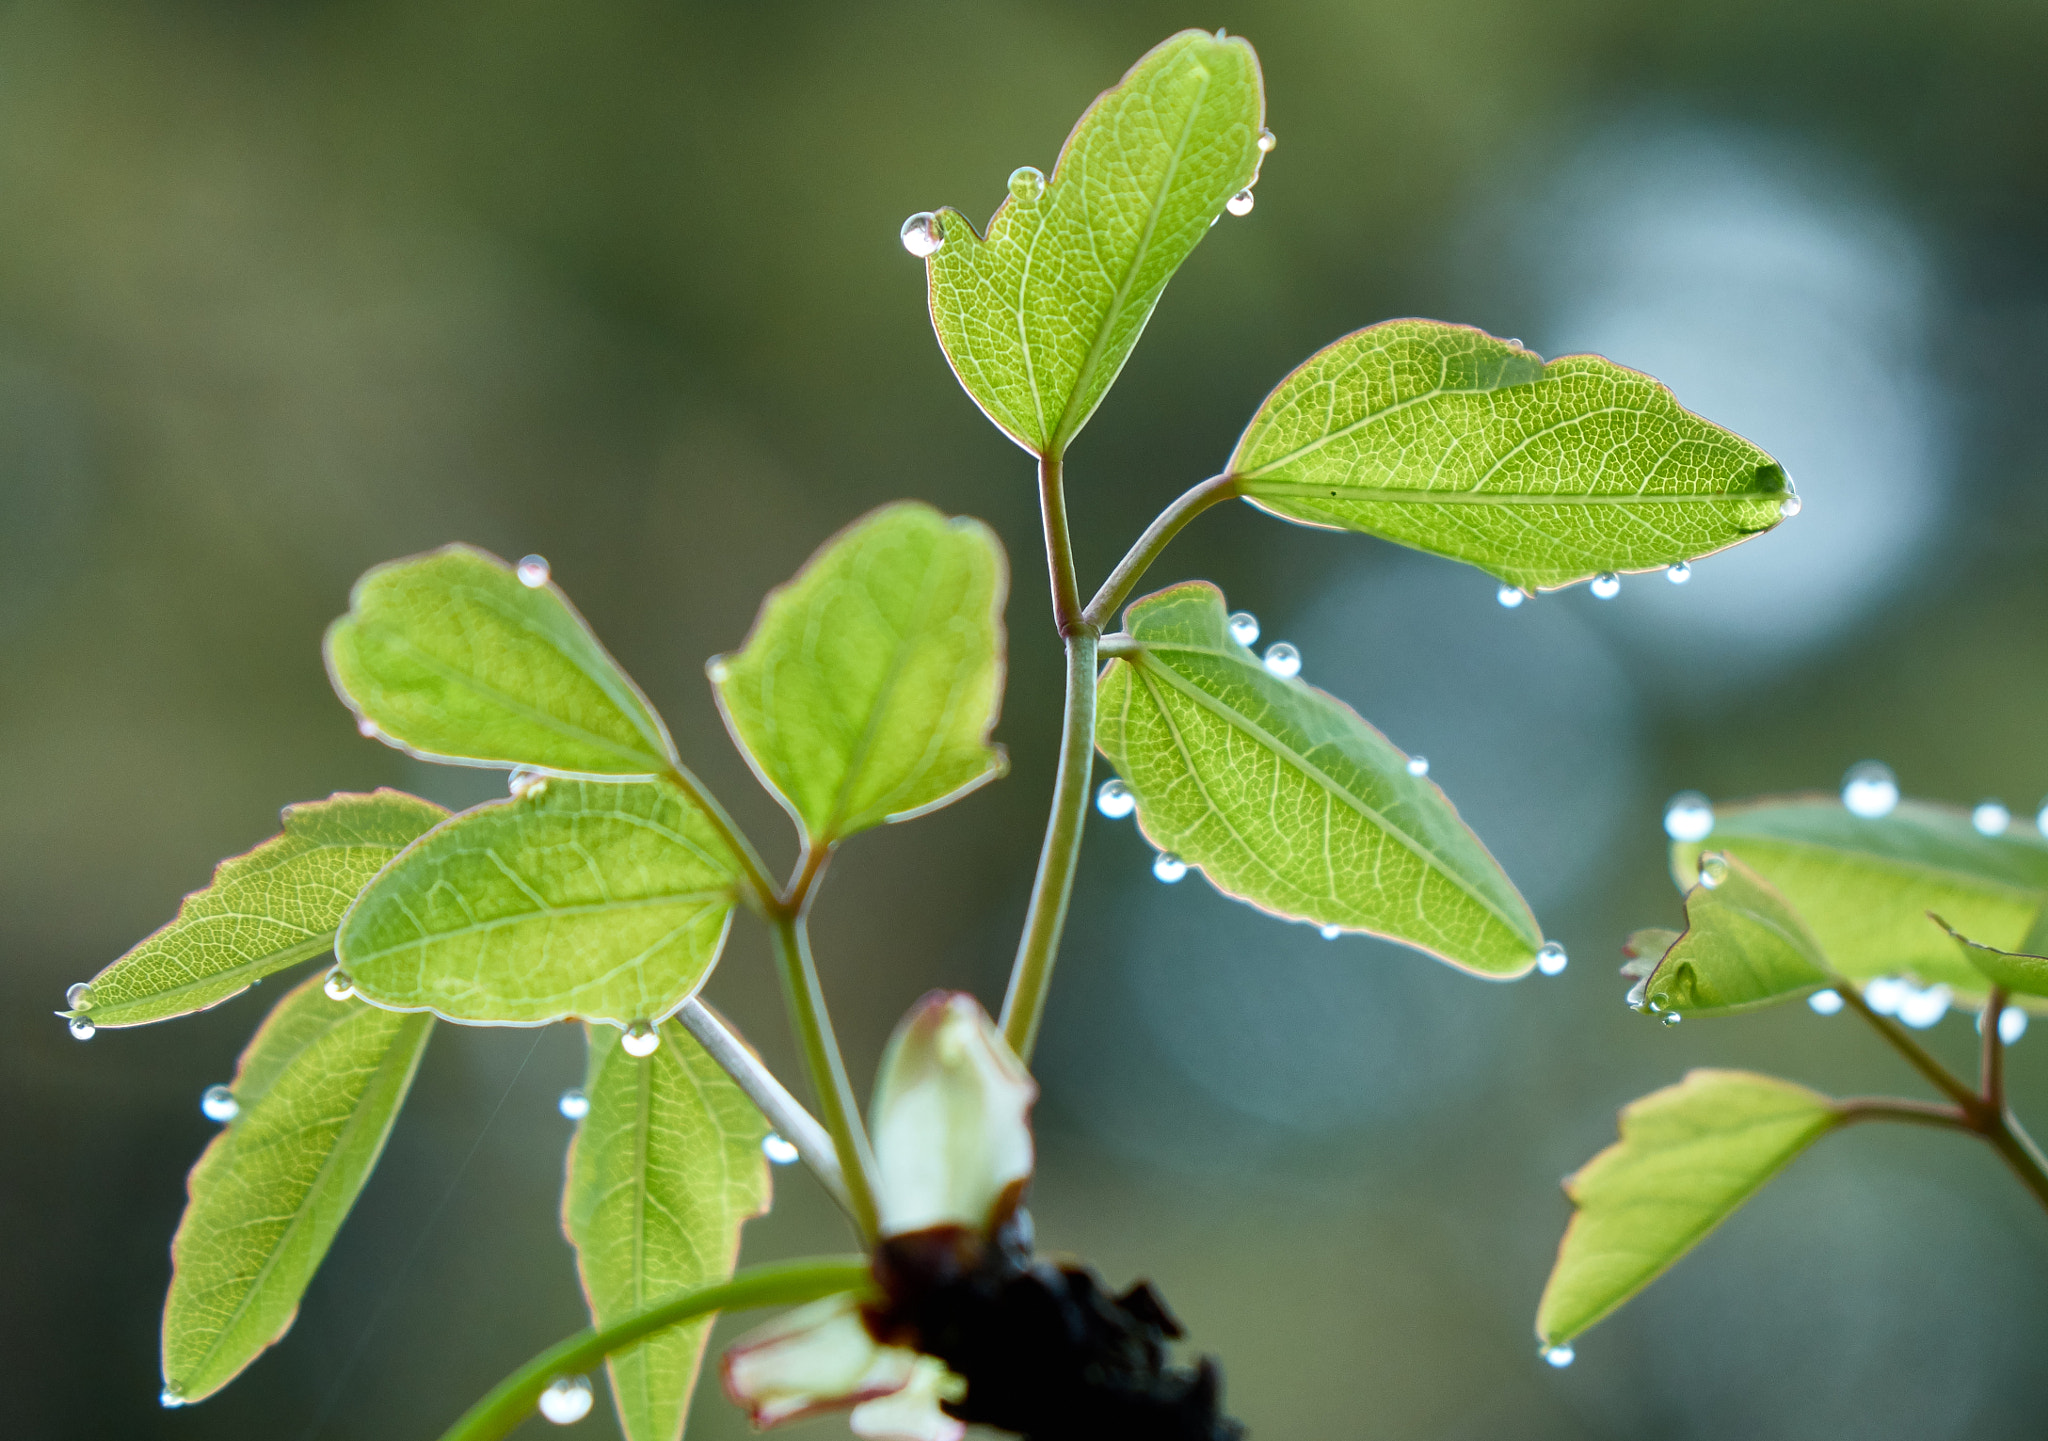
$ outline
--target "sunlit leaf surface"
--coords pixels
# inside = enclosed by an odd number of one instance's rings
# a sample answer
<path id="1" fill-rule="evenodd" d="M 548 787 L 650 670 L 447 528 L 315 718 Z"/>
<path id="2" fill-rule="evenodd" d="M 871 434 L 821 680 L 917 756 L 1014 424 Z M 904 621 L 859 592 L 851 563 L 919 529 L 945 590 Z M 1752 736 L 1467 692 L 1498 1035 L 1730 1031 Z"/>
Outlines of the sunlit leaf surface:
<path id="1" fill-rule="evenodd" d="M 2048 996 L 2048 956 L 2033 954 L 2035 950 L 2048 949 L 2038 927 L 2017 950 L 2006 950 L 1984 945 L 1951 928 L 1943 921 L 1943 926 L 1958 944 L 1964 958 L 1984 979 L 2016 995 L 2033 996 Z"/>
<path id="2" fill-rule="evenodd" d="M 613 783 L 554 779 L 516 799 L 493 803 L 460 815 L 411 847 L 363 894 L 342 925 L 336 953 L 361 996 L 380 1006 L 431 1010 L 449 1019 L 483 1023 L 530 1024 L 573 1017 L 626 1024 L 665 1017 L 696 991 L 719 954 L 737 895 L 737 864 L 712 824 L 679 791 L 660 783 Z"/>
<path id="3" fill-rule="evenodd" d="M 964 387 L 996 424 L 1026 449 L 1039 454 L 1063 448 L 1085 423 L 1124 364 L 1169 278 L 1236 194 L 1252 184 L 1259 170 L 1264 103 L 1258 60 L 1248 42 L 1190 29 L 1151 50 L 1082 116 L 1039 195 L 1005 200 L 982 239 L 956 209 L 939 212 L 945 244 L 927 261 L 931 312 L 940 343 Z"/>
<path id="4" fill-rule="evenodd" d="M 356 895 L 402 848 L 447 815 L 439 806 L 402 793 L 382 789 L 372 794 L 338 794 L 327 800 L 291 806 L 283 813 L 283 833 L 245 854 L 220 863 L 208 888 L 185 897 L 176 918 L 91 979 L 91 1006 L 69 1014 L 86 1015 L 99 1027 L 131 1026 L 191 1013 L 225 1000 L 270 974 L 329 952 L 336 927 Z"/>
<path id="5" fill-rule="evenodd" d="M 1536 1330 L 1544 1345 L 1560 1345 L 1591 1326 L 1650 1283 L 1841 1118 L 1826 1097 L 1790 1082 L 1747 1072 L 1699 1069 L 1677 1084 L 1636 1100 L 1620 1114 L 1620 1139 L 1565 1182 L 1576 1209 L 1539 1305 Z"/>
<path id="6" fill-rule="evenodd" d="M 1527 591 L 1559 586 L 1604 573 L 1659 568 L 1721 549 L 1778 524 L 1789 485 L 1781 468 L 1755 446 L 1687 411 L 1655 379 L 1588 354 L 1551 361 L 1470 327 L 1398 319 L 1338 339 L 1304 363 L 1268 397 L 1239 442 L 1228 468 L 1254 503 L 1288 519 L 1372 534 L 1475 565 Z"/>
<path id="7" fill-rule="evenodd" d="M 290 1326 L 302 1295 L 379 1156 L 410 1085 L 434 1021 L 426 1015 L 401 1015 L 327 997 L 317 976 L 282 999 L 245 1050 L 232 1087 L 240 1112 L 210 1144 L 188 1179 L 189 1203 L 172 1244 L 174 1272 L 162 1326 L 165 1382 L 189 1403 L 222 1387 Z"/>
<path id="8" fill-rule="evenodd" d="M 1717 883 L 1696 885 L 1686 897 L 1687 930 L 1670 945 L 1648 980 L 1645 993 L 1652 1009 L 1684 1015 L 1730 1013 L 1753 1009 L 1830 984 L 1830 973 L 1817 941 L 1782 896 L 1738 860 L 1716 854 L 1708 868 Z"/>
<path id="9" fill-rule="evenodd" d="M 1535 919 L 1512 884 L 1433 781 L 1409 773 L 1407 757 L 1343 703 L 1297 679 L 1280 679 L 1230 636 L 1222 594 L 1198 581 L 1173 587 L 1134 603 L 1125 619 L 1133 643 L 1104 669 L 1100 691 L 1097 743 L 1136 796 L 1138 821 L 1149 841 L 1200 868 L 1221 891 L 1285 917 L 1392 937 L 1474 971 L 1503 977 L 1528 970 L 1542 939 Z"/>
<path id="10" fill-rule="evenodd" d="M 1002 772 L 1004 753 L 987 739 L 999 713 L 1004 669 L 1003 605 L 1008 577 L 999 541 L 983 523 L 966 518 L 948 519 L 927 505 L 906 502 L 877 510 L 834 538 L 786 585 L 771 594 L 742 650 L 711 665 L 719 703 L 742 748 L 814 842 L 830 842 L 877 824 L 934 808 Z"/>
<path id="11" fill-rule="evenodd" d="M 767 1209 L 771 1188 L 760 1144 L 768 1129 L 760 1114 L 679 1023 L 660 1027 L 661 1045 L 644 1060 L 628 1055 L 613 1027 L 589 1027 L 588 1105 L 571 1149 L 564 1200 L 564 1228 L 573 1245 L 594 1321 L 600 1327 L 673 1291 L 722 1281 L 734 1271 L 742 1223 Z M 674 1441 L 681 1429 L 712 1322 L 707 1320 L 667 1330 L 610 1358 L 614 1400 L 628 1441 Z"/>

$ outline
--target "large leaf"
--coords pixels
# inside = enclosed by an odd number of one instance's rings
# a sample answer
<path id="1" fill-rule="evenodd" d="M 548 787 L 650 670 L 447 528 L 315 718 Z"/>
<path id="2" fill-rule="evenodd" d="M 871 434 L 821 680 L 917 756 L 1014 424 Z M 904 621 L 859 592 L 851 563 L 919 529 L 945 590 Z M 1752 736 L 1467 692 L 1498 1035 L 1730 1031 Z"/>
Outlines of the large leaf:
<path id="1" fill-rule="evenodd" d="M 166 1387 L 189 1403 L 220 1389 L 290 1327 L 301 1297 L 384 1147 L 433 1026 L 430 1016 L 401 1015 L 327 997 L 318 976 L 301 984 L 281 1001 L 244 1051 L 233 1087 L 240 1112 L 210 1144 L 189 1176 L 189 1203 L 172 1244 L 174 1269 L 163 1322 L 163 1362 Z"/>
<path id="2" fill-rule="evenodd" d="M 601 1327 L 669 1293 L 725 1280 L 735 1269 L 742 1223 L 767 1210 L 771 1186 L 760 1144 L 768 1130 L 758 1111 L 681 1025 L 663 1024 L 660 1047 L 644 1060 L 628 1055 L 612 1027 L 589 1027 L 588 1110 L 570 1150 L 563 1208 L 564 1229 L 575 1248 L 594 1323 Z M 671 1328 L 609 1359 L 616 1408 L 628 1441 L 672 1441 L 679 1435 L 712 1321 Z"/>
<path id="3" fill-rule="evenodd" d="M 283 834 L 217 866 L 210 886 L 185 898 L 176 917 L 90 980 L 90 1006 L 64 1014 L 87 1016 L 99 1027 L 132 1026 L 195 1012 L 236 995 L 263 977 L 328 952 L 343 914 L 369 880 L 409 843 L 447 815 L 440 807 L 400 792 L 382 790 L 369 794 L 339 793 L 327 800 L 290 806 L 282 813 Z"/>
<path id="4" fill-rule="evenodd" d="M 467 545 L 454 546 L 376 567 L 363 576 L 352 593 L 350 612 L 332 625 L 325 640 L 329 672 L 342 699 L 387 740 L 428 758 L 484 765 L 525 765 L 571 775 L 654 776 L 670 770 L 676 758 L 668 734 L 650 705 L 551 581 L 528 587 L 502 560 Z"/>
<path id="5" fill-rule="evenodd" d="M 1620 1138 L 1564 1183 L 1576 1209 L 1538 1308 L 1536 1331 L 1545 1346 L 1561 1345 L 1610 1313 L 1657 1277 L 1840 1119 L 1828 1098 L 1790 1082 L 1746 1072 L 1699 1069 L 1677 1084 L 1636 1100 L 1620 1113 Z"/>
<path id="6" fill-rule="evenodd" d="M 1003 607 L 1007 579 L 1001 544 L 979 520 L 947 518 L 923 503 L 900 503 L 873 512 L 827 543 L 788 584 L 771 593 L 742 650 L 711 665 L 721 710 L 743 749 L 813 842 L 830 843 L 859 830 L 933 809 L 1001 773 L 1004 752 L 987 740 L 1000 709 L 1004 666 Z"/>
<path id="7" fill-rule="evenodd" d="M 1681 1014 L 1724 1014 L 1759 1008 L 1783 999 L 1833 983 L 1819 944 L 1782 896 L 1738 860 L 1710 853 L 1709 872 L 1717 883 L 1696 885 L 1686 896 L 1687 930 L 1669 946 L 1644 987 L 1651 1009 Z"/>
<path id="8" fill-rule="evenodd" d="M 1989 837 L 1976 832 L 1966 811 L 1907 801 L 1882 818 L 1859 817 L 1831 798 L 1801 796 L 1718 807 L 1711 840 L 1672 846 L 1672 870 L 1681 888 L 1692 886 L 1702 852 L 1715 850 L 1736 858 L 1762 876 L 1802 918 L 1835 972 L 1859 980 L 1911 971 L 1926 983 L 1946 983 L 1969 992 L 1982 989 L 1982 979 L 1930 915 L 1930 911 L 1983 945 L 2016 950 L 2048 899 L 2048 846 L 2029 831 Z"/>
<path id="9" fill-rule="evenodd" d="M 1369 533 L 1478 566 L 1527 590 L 1560 586 L 1604 572 L 1655 569 L 1721 549 L 1777 525 L 1789 488 L 1783 470 L 1759 448 L 1681 408 L 1655 379 L 1588 354 L 1551 361 L 1472 328 L 1421 320 L 1377 324 L 1332 343 L 1283 380 L 1257 412 L 1228 464 L 1243 493 L 1261 507 L 1293 521 Z"/>
<path id="10" fill-rule="evenodd" d="M 998 426 L 1026 449 L 1041 455 L 1062 450 L 1086 422 L 1127 359 L 1168 280 L 1233 197 L 1257 179 L 1264 100 L 1258 59 L 1247 41 L 1187 30 L 1158 45 L 1088 108 L 1067 141 L 1051 178 L 1035 198 L 1005 200 L 982 239 L 958 210 L 939 212 L 945 245 L 928 260 L 930 307 L 937 336 L 962 385 Z"/>
<path id="11" fill-rule="evenodd" d="M 1116 656 L 1101 676 L 1097 743 L 1136 796 L 1138 822 L 1152 843 L 1201 868 L 1221 891 L 1283 916 L 1388 936 L 1480 973 L 1506 977 L 1526 973 L 1543 938 L 1534 918 L 1515 888 L 1433 781 L 1410 773 L 1406 757 L 1346 704 L 1298 680 L 1277 678 L 1230 636 L 1222 594 L 1210 584 L 1195 581 L 1134 602 L 1125 619 L 1130 637 L 1105 639 L 1104 650 Z"/>
<path id="12" fill-rule="evenodd" d="M 458 816 L 413 844 L 362 894 L 342 924 L 336 953 L 360 995 L 374 1004 L 476 1023 L 533 1024 L 572 1017 L 626 1024 L 665 1017 L 696 992 L 719 955 L 737 895 L 738 865 L 712 825 L 681 793 L 661 783 L 610 783 L 557 779 Z"/>

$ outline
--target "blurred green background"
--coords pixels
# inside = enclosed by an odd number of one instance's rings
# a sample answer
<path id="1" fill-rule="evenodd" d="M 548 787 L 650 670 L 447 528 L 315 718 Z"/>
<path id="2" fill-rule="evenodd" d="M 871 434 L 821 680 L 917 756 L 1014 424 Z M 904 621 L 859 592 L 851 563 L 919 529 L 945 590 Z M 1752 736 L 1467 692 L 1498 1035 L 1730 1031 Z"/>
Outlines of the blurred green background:
<path id="1" fill-rule="evenodd" d="M 157 1408 L 156 1323 L 185 1171 L 209 1135 L 198 1093 L 226 1076 L 266 997 L 78 1046 L 49 1011 L 297 800 L 387 783 L 467 805 L 503 780 L 422 766 L 358 736 L 321 672 L 318 637 L 366 565 L 453 539 L 551 558 L 556 577 L 668 716 L 685 754 L 778 860 L 788 828 L 724 740 L 699 667 L 827 534 L 875 503 L 911 495 L 994 523 L 1015 559 L 1007 781 L 846 849 L 819 910 L 817 948 L 861 1086 L 893 1019 L 935 983 L 999 999 L 1048 795 L 1058 679 L 1027 460 L 987 426 L 946 372 L 897 225 L 944 202 L 985 217 L 1016 164 L 1046 167 L 1086 101 L 1174 28 L 1226 25 L 1259 46 L 1278 144 L 1250 217 L 1224 220 L 1172 285 L 1147 339 L 1068 461 L 1084 576 L 1098 578 L 1160 505 L 1217 467 L 1263 392 L 1320 344 L 1377 318 L 1425 314 L 1645 368 L 1784 459 L 1807 501 L 1801 518 L 1674 586 L 1641 576 L 1604 604 L 1580 588 L 1505 612 L 1477 572 L 1231 509 L 1201 519 L 1152 577 L 1211 576 L 1404 747 L 1421 753 L 1575 958 L 1564 977 L 1496 987 L 1370 941 L 1327 942 L 1219 900 L 1200 879 L 1160 887 L 1129 824 L 1095 823 L 1043 1048 L 1037 1217 L 1044 1244 L 1161 1285 L 1258 1438 L 2034 1438 L 2048 1397 L 2048 1225 L 1986 1153 L 1940 1134 L 1860 1130 L 1829 1141 L 1554 1372 L 1534 1355 L 1532 1309 L 1568 1210 L 1556 1180 L 1612 1138 L 1615 1107 L 1699 1064 L 1751 1064 L 1844 1092 L 1914 1084 L 1853 1022 L 1788 1010 L 1667 1031 L 1624 1010 L 1617 947 L 1628 928 L 1676 918 L 1657 819 L 1670 792 L 1831 788 L 1852 761 L 1885 758 L 1910 793 L 2032 810 L 2047 786 L 2048 414 L 2037 393 L 2048 292 L 2048 10 L 2031 3 L 1304 0 L 1200 10 L 1154 3 L 540 4 L 522 0 L 17 0 L 0 10 L 0 1064 L 0 1357 L 9 1438 L 429 1438 L 514 1362 L 582 1321 L 556 1208 L 577 1034 L 442 1030 L 382 1166 L 283 1343 L 219 1398 L 175 1414 Z M 742 923 L 711 993 L 780 1066 L 791 1060 L 760 934 Z M 750 1255 L 841 1247 L 845 1236 L 804 1176 L 784 1171 L 779 1211 L 749 1230 Z M 2048 1129 L 2048 1034 L 2014 1054 L 2016 1104 Z M 738 1437 L 742 1421 L 707 1387 L 691 1435 Z M 1952 1016 L 1930 1042 L 1961 1062 L 1975 1036 Z"/>

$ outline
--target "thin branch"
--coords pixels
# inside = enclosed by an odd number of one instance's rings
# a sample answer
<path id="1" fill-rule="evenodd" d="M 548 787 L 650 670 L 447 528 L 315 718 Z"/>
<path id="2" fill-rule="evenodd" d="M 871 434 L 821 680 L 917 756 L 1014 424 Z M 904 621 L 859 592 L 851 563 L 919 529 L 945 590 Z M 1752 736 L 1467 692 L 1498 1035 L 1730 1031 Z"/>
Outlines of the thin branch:
<path id="1" fill-rule="evenodd" d="M 1043 525 L 1047 554 L 1055 623 L 1061 635 L 1067 637 L 1084 622 L 1073 561 L 1063 490 L 1061 454 L 1055 452 L 1040 458 L 1038 475 Z"/>
<path id="2" fill-rule="evenodd" d="M 756 1105 L 781 1137 L 790 1142 L 836 1202 L 858 1222 L 831 1135 L 779 1081 L 755 1053 L 713 1010 L 694 998 L 677 1013 L 680 1021 Z"/>
<path id="3" fill-rule="evenodd" d="M 1835 987 L 1839 995 L 1940 1092 L 1948 1096 L 1975 1123 L 1981 1123 L 1984 1102 L 1977 1092 L 1957 1077 L 1907 1034 L 1902 1025 L 1872 1010 L 1855 985 L 1843 980 Z"/>
<path id="4" fill-rule="evenodd" d="M 1082 617 L 1098 630 L 1105 628 L 1152 563 L 1187 523 L 1211 506 L 1240 494 L 1236 476 L 1227 474 L 1209 477 L 1180 496 L 1152 522 L 1091 600 Z"/>
<path id="5" fill-rule="evenodd" d="M 2007 992 L 2003 987 L 1995 985 L 1990 989 L 1980 1015 L 1979 1025 L 1982 1033 L 1982 1045 L 1980 1065 L 1980 1089 L 1983 1101 L 1994 1113 L 2003 1114 L 2005 1110 L 2004 1047 L 2001 1030 L 2001 1022 L 2007 999 Z"/>
<path id="6" fill-rule="evenodd" d="M 1886 1097 L 1853 1097 L 1835 1101 L 1835 1108 L 1843 1124 L 1875 1120 L 1886 1120 L 1929 1125 L 1977 1134 L 1977 1128 L 1959 1107 L 1938 1103 Z"/>
<path id="7" fill-rule="evenodd" d="M 834 1035 L 811 952 L 804 917 L 778 912 L 771 919 L 788 1011 L 841 1169 L 853 1216 L 864 1243 L 872 1243 L 879 1229 L 872 1182 L 874 1164 L 842 1055 Z"/>
<path id="8" fill-rule="evenodd" d="M 865 1256 L 829 1256 L 745 1268 L 723 1284 L 686 1290 L 654 1303 L 601 1330 L 587 1329 L 545 1350 L 500 1383 L 441 1436 L 440 1441 L 501 1441 L 533 1414 L 542 1394 L 560 1377 L 581 1375 L 600 1365 L 607 1356 L 664 1329 L 718 1312 L 806 1302 L 870 1285 L 868 1264 Z"/>

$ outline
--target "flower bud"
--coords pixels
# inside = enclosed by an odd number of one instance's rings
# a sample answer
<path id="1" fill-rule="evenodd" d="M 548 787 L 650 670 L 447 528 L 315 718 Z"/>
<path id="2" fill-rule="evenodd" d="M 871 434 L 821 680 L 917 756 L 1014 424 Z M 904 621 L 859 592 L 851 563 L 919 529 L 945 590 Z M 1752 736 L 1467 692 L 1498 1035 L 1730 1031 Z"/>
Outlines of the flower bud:
<path id="1" fill-rule="evenodd" d="M 746 1409 L 755 1427 L 763 1429 L 816 1413 L 873 1400 L 900 1391 L 916 1374 L 920 1358 L 913 1350 L 876 1343 L 866 1327 L 855 1294 L 844 1293 L 789 1311 L 743 1335 L 728 1348 L 722 1363 L 724 1386 L 731 1400 Z"/>

